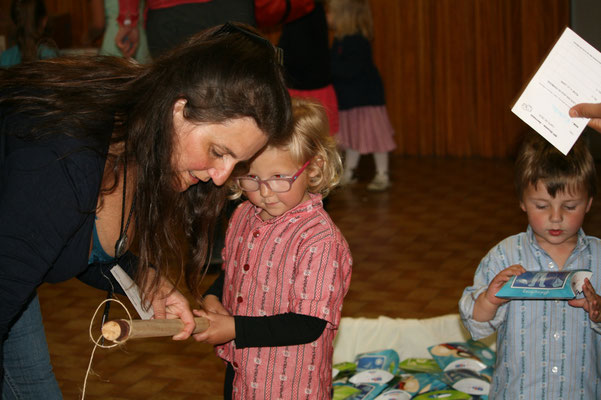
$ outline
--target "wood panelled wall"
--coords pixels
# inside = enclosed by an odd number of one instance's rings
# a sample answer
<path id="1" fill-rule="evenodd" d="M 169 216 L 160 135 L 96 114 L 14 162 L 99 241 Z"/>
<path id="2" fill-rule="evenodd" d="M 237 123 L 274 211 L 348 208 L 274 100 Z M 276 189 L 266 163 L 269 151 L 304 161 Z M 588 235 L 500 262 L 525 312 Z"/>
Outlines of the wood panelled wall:
<path id="1" fill-rule="evenodd" d="M 91 18 L 89 0 L 44 0 L 50 14 L 53 15 L 61 15 L 65 14 L 70 15 L 68 22 L 71 26 L 71 30 L 72 34 L 71 39 L 71 45 L 74 47 L 81 47 L 83 38 L 89 27 Z M 55 29 L 60 29 L 60 27 L 55 27 Z M 64 21 L 62 18 L 60 21 Z"/>
<path id="2" fill-rule="evenodd" d="M 371 0 L 375 28 L 374 57 L 382 75 L 386 90 L 388 111 L 396 132 L 397 154 L 499 158 L 512 156 L 521 135 L 528 127 L 510 112 L 512 103 L 565 27 L 569 24 L 570 0 Z M 70 13 L 73 46 L 79 46 L 89 20 L 88 0 L 45 0 L 51 14 Z M 1 0 L 5 4 L 10 0 Z"/>
<path id="3" fill-rule="evenodd" d="M 510 109 L 517 96 L 565 27 L 569 24 L 569 0 L 371 0 L 375 27 L 374 57 L 384 79 L 389 114 L 396 131 L 397 153 L 411 155 L 505 157 L 513 155 L 520 136 L 528 127 L 511 113 Z"/>

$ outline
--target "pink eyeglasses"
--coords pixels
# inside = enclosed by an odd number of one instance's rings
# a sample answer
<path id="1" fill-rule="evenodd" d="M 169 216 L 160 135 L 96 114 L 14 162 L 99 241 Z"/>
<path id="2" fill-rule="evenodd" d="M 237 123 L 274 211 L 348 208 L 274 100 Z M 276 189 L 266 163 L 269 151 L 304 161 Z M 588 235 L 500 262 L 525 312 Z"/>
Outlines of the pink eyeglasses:
<path id="1" fill-rule="evenodd" d="M 291 190 L 292 185 L 310 163 L 312 160 L 308 160 L 291 178 L 271 178 L 263 180 L 253 176 L 245 176 L 237 178 L 237 183 L 243 191 L 253 192 L 259 190 L 262 183 L 271 191 L 277 193 L 283 193 Z"/>

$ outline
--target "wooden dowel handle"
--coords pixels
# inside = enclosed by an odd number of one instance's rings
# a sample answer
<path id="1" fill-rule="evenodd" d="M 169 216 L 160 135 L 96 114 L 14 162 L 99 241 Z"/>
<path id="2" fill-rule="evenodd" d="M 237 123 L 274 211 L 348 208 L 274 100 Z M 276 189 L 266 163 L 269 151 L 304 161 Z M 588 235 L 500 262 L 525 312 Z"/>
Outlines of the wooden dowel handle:
<path id="1" fill-rule="evenodd" d="M 121 319 L 109 321 L 102 326 L 102 334 L 105 339 L 113 341 L 124 341 L 129 339 L 138 338 L 172 336 L 181 332 L 184 326 L 183 322 L 179 319 L 162 319 L 140 320 L 132 320 L 130 325 L 130 320 Z M 209 322 L 206 318 L 196 317 L 194 320 L 196 325 L 193 334 L 204 332 L 209 327 Z"/>

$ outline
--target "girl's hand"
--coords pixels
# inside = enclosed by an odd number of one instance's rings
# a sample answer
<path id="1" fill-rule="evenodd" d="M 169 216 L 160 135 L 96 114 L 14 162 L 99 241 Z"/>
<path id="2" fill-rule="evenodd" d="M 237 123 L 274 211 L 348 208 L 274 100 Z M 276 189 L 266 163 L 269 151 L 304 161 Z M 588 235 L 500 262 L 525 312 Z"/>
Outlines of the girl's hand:
<path id="1" fill-rule="evenodd" d="M 601 133 L 601 103 L 582 103 L 574 106 L 569 110 L 569 115 L 574 118 L 590 118 L 588 125 L 590 127 Z"/>
<path id="2" fill-rule="evenodd" d="M 209 328 L 203 332 L 193 336 L 196 341 L 202 342 L 206 342 L 213 345 L 217 345 L 225 343 L 235 339 L 235 324 L 234 317 L 201 310 L 193 310 L 194 315 L 205 318 L 209 320 Z"/>
<path id="3" fill-rule="evenodd" d="M 504 299 L 496 297 L 496 295 L 503 285 L 509 281 L 512 276 L 519 275 L 527 271 L 521 265 L 515 264 L 503 270 L 498 274 L 493 279 L 490 283 L 488 288 L 484 294 L 487 301 L 493 305 L 498 306 L 505 303 L 509 301 L 508 299 Z"/>
<path id="4" fill-rule="evenodd" d="M 568 304 L 573 307 L 583 308 L 589 315 L 590 320 L 596 323 L 601 322 L 601 297 L 595 291 L 593 287 L 588 278 L 586 278 L 583 287 L 583 292 L 585 297 L 581 299 L 573 299 L 568 301 Z"/>
<path id="5" fill-rule="evenodd" d="M 225 308 L 217 297 L 213 295 L 206 295 L 203 299 L 201 306 L 206 311 L 223 315 L 229 316 L 231 314 Z"/>

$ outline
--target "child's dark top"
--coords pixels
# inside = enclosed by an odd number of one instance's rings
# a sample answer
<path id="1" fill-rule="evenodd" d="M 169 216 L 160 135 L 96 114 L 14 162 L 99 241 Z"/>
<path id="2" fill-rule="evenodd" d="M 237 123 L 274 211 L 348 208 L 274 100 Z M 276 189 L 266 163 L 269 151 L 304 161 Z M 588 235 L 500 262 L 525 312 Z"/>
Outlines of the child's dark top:
<path id="1" fill-rule="evenodd" d="M 331 50 L 331 66 L 333 83 L 336 93 L 340 111 L 363 106 L 377 106 L 385 104 L 384 90 L 380 75 L 373 61 L 371 44 L 367 38 L 360 34 L 345 36 L 341 39 L 335 38 Z"/>
<path id="2" fill-rule="evenodd" d="M 313 90 L 325 87 L 332 83 L 329 51 L 327 22 L 323 6 L 320 2 L 316 2 L 314 10 L 305 16 L 283 25 L 278 45 L 284 52 L 284 67 L 289 88 L 300 90 Z"/>
<path id="3" fill-rule="evenodd" d="M 327 321 L 316 317 L 294 313 L 286 313 L 277 315 L 260 317 L 234 316 L 236 335 L 235 342 L 237 348 L 256 347 L 269 347 L 304 344 L 312 342 L 321 335 L 326 326 Z M 217 296 L 221 302 L 223 292 L 224 276 L 224 271 L 222 270 L 219 276 L 204 294 Z"/>

